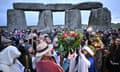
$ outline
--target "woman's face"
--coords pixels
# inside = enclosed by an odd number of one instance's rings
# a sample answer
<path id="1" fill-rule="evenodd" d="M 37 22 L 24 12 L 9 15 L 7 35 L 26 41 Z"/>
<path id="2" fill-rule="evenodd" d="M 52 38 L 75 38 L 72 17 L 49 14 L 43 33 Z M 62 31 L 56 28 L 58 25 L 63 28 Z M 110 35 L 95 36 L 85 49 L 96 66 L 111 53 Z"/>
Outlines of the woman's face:
<path id="1" fill-rule="evenodd" d="M 84 55 L 87 55 L 89 53 L 85 50 L 83 51 Z"/>
<path id="2" fill-rule="evenodd" d="M 46 37 L 46 41 L 49 43 L 51 43 L 51 39 L 48 37 Z"/>
<path id="3" fill-rule="evenodd" d="M 115 41 L 115 43 L 116 45 L 120 45 L 120 38 L 117 38 Z"/>

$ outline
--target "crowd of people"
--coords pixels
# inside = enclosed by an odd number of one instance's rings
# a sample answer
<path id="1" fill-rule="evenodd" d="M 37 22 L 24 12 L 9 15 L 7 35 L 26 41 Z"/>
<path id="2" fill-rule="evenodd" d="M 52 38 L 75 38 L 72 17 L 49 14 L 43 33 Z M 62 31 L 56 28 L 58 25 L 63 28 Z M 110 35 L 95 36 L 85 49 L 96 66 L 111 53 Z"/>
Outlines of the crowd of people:
<path id="1" fill-rule="evenodd" d="M 58 39 L 58 35 L 63 32 L 64 32 L 64 28 L 63 30 L 59 29 L 55 29 L 49 33 L 41 32 L 40 32 L 36 29 L 28 29 L 24 30 L 14 29 L 14 30 L 10 32 L 5 30 L 0 30 L 0 71 L 3 72 L 119 72 L 120 70 L 120 29 L 115 30 L 111 29 L 110 31 L 94 31 L 88 32 L 90 31 L 84 30 L 82 31 L 83 37 L 81 41 L 80 45 L 75 52 L 71 52 L 66 55 L 61 54 L 57 49 L 59 46 Z"/>

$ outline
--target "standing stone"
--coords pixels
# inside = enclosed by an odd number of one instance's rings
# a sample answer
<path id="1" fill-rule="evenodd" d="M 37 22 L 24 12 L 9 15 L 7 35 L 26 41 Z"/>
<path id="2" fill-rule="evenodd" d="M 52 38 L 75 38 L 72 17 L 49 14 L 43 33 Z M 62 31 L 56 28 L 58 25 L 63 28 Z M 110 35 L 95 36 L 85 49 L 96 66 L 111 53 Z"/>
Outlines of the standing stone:
<path id="1" fill-rule="evenodd" d="M 65 13 L 65 28 L 68 29 L 72 29 L 72 30 L 76 29 L 80 29 L 81 27 L 81 15 L 79 10 L 77 9 L 73 9 L 71 10 L 66 10 Z"/>
<path id="2" fill-rule="evenodd" d="M 87 26 L 91 26 L 96 30 L 103 30 L 101 31 L 108 29 L 112 28 L 111 27 L 111 12 L 106 8 L 99 8 L 97 9 L 93 9 L 91 12 L 89 19 L 89 25 Z"/>
<path id="3" fill-rule="evenodd" d="M 13 31 L 15 28 L 20 30 L 28 28 L 27 27 L 25 17 L 24 11 L 20 10 L 16 10 L 11 9 L 7 10 L 7 21 L 8 29 L 9 31 Z"/>
<path id="4" fill-rule="evenodd" d="M 46 11 L 42 11 L 39 15 L 39 17 L 38 26 L 39 30 L 44 31 L 51 31 L 53 26 L 53 19 L 52 12 L 49 10 L 44 10 Z"/>

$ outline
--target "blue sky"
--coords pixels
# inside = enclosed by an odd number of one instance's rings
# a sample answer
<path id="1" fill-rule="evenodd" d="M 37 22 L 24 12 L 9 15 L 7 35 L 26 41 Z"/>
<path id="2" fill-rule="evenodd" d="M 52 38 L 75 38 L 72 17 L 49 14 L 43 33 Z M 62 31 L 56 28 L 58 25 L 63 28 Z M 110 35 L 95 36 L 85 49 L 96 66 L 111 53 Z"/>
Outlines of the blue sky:
<path id="1" fill-rule="evenodd" d="M 32 3 L 30 2 L 37 3 L 42 3 L 46 4 L 51 3 L 70 3 L 75 4 L 83 2 L 88 2 L 88 1 L 92 2 L 90 1 L 95 1 L 103 3 L 103 7 L 107 7 L 110 11 L 111 9 L 112 21 L 114 23 L 120 23 L 120 13 L 119 15 L 120 11 L 120 7 L 119 9 L 120 5 L 120 0 L 1 0 L 0 3 L 0 26 L 6 26 L 7 24 L 7 9 L 13 9 L 12 5 L 14 1 L 15 2 L 28 2 Z M 38 16 L 39 12 L 31 12 L 33 13 L 29 12 L 25 12 L 27 23 L 27 25 L 33 25 L 37 24 L 38 20 Z M 58 13 L 53 13 L 53 16 L 54 24 L 59 24 L 64 23 L 64 12 L 56 12 Z M 89 13 L 91 12 L 88 11 L 83 11 L 81 12 L 82 18 L 82 24 L 87 24 L 88 22 Z"/>

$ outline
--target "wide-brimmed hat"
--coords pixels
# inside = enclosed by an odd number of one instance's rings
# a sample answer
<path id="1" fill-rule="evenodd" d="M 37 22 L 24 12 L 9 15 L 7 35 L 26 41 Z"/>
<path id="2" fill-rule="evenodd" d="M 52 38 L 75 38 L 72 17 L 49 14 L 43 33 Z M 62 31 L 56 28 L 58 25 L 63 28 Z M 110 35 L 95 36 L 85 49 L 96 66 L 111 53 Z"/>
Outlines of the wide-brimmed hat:
<path id="1" fill-rule="evenodd" d="M 85 45 L 82 49 L 82 50 L 86 50 L 91 56 L 94 56 L 94 52 L 87 46 Z"/>
<path id="2" fill-rule="evenodd" d="M 51 50 L 52 50 L 53 46 L 49 44 L 48 44 L 44 41 L 42 42 L 38 45 L 36 50 L 37 50 L 36 56 L 42 56 Z"/>
<path id="3" fill-rule="evenodd" d="M 13 41 L 2 36 L 1 37 L 1 43 L 4 44 L 12 42 Z"/>

